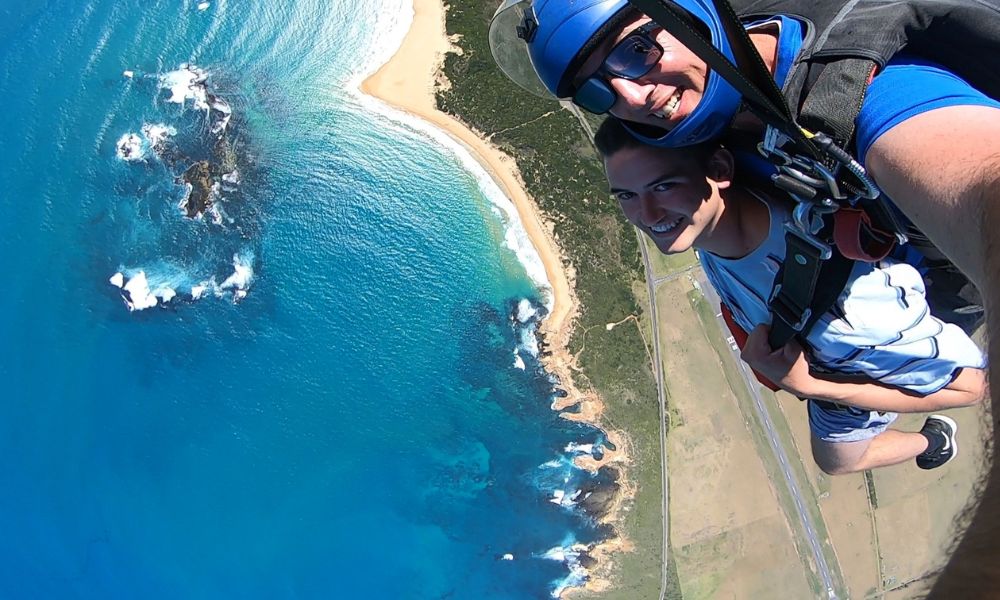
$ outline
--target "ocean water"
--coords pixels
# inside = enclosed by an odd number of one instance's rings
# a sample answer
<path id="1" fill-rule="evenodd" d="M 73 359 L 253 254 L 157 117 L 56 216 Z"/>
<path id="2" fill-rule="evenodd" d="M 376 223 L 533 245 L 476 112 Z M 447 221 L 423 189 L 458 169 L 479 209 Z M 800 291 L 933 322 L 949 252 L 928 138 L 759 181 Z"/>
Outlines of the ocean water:
<path id="1" fill-rule="evenodd" d="M 574 502 L 575 491 L 596 479 L 570 465 L 572 457 L 602 444 L 599 430 L 559 419 L 549 408 L 557 386 L 539 367 L 534 329 L 550 301 L 543 272 L 509 205 L 482 170 L 447 139 L 357 94 L 355 84 L 395 51 L 413 14 L 406 1 L 131 2 L 67 1 L 0 4 L 0 259 L 0 596 L 15 598 L 544 598 L 584 578 L 573 544 L 593 542 L 603 534 Z"/>

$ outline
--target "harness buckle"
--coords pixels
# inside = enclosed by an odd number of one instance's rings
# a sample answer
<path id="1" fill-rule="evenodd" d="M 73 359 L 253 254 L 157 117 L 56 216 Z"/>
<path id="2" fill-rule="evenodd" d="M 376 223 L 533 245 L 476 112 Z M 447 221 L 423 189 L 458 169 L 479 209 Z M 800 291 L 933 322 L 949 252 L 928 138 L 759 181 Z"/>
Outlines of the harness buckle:
<path id="1" fill-rule="evenodd" d="M 769 303 L 770 310 L 775 317 L 779 318 L 794 331 L 798 333 L 802 331 L 812 315 L 812 310 L 807 307 L 803 308 L 791 305 L 787 296 L 781 293 L 782 286 L 779 282 L 775 287 Z"/>

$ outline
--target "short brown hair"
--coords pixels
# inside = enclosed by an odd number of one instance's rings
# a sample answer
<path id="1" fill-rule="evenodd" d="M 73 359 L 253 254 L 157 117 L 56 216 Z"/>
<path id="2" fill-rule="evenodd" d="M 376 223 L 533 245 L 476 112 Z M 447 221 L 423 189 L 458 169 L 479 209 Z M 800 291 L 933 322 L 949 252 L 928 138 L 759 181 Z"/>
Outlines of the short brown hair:
<path id="1" fill-rule="evenodd" d="M 667 149 L 649 145 L 634 137 L 618 118 L 608 116 L 602 123 L 594 136 L 594 143 L 602 158 L 607 158 L 625 149 L 649 147 L 650 149 L 671 150 L 677 152 L 685 158 L 693 161 L 700 166 L 704 166 L 715 151 L 721 147 L 718 141 L 709 141 L 683 148 Z"/>

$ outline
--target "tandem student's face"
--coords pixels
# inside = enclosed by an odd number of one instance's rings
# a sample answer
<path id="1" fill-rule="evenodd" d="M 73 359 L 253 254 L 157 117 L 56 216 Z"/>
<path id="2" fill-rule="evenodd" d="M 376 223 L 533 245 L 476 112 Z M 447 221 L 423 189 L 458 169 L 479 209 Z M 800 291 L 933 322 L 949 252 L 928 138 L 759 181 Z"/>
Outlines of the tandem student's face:
<path id="1" fill-rule="evenodd" d="M 620 119 L 667 130 L 673 129 L 680 121 L 693 112 L 703 96 L 707 80 L 708 68 L 706 63 L 664 29 L 658 28 L 651 34 L 663 50 L 662 58 L 645 74 L 635 79 L 628 79 L 605 75 L 605 80 L 617 95 L 617 99 L 609 112 Z M 649 17 L 642 15 L 624 26 L 622 30 L 596 49 L 579 71 L 578 79 L 585 79 L 595 73 L 615 46 L 642 25 L 650 21 Z"/>
<path id="2" fill-rule="evenodd" d="M 731 185 L 731 162 L 725 150 L 717 150 L 704 165 L 685 155 L 683 149 L 669 149 L 641 146 L 623 149 L 605 158 L 605 168 L 612 196 L 618 201 L 626 218 L 648 236 L 663 254 L 676 254 L 701 245 L 713 234 L 725 207 L 719 191 Z"/>

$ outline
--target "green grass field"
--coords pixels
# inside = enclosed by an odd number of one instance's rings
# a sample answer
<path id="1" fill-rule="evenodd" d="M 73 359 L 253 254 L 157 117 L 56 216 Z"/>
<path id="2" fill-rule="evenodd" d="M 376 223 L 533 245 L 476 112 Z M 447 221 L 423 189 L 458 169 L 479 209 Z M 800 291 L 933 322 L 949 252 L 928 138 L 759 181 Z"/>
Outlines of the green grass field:
<path id="1" fill-rule="evenodd" d="M 810 577 L 810 584 L 819 596 L 824 588 L 818 576 L 799 516 L 775 456 L 766 437 L 765 428 L 755 409 L 724 335 L 717 325 L 714 308 L 710 306 L 700 291 L 693 289 L 688 298 L 696 307 L 701 324 L 722 363 L 726 378 L 739 399 L 744 418 L 752 424 L 750 428 L 758 453 L 762 459 L 770 479 L 776 490 L 783 510 L 793 531 L 798 554 Z M 821 540 L 825 558 L 835 575 L 839 573 L 837 557 L 829 541 L 829 536 L 812 486 L 808 484 L 809 479 L 797 454 L 794 450 L 787 452 L 793 475 L 799 483 L 805 506 L 816 530 L 817 537 Z M 787 449 L 795 449 L 792 438 L 783 414 L 776 409 L 774 394 L 762 393 L 764 404 L 781 443 Z M 844 583 L 837 578 L 834 587 L 840 594 L 844 594 Z"/>

